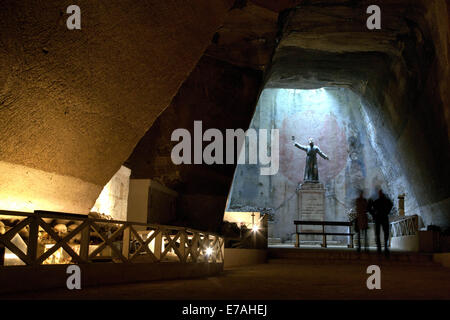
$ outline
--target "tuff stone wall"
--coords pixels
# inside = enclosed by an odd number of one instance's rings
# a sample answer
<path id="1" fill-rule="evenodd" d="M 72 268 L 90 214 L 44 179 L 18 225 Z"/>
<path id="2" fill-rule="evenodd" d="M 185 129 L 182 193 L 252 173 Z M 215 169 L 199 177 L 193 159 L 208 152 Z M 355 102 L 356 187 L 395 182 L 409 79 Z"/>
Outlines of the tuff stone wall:
<path id="1" fill-rule="evenodd" d="M 389 189 L 393 198 L 402 193 L 406 193 L 406 214 L 420 214 L 424 225 L 436 224 L 444 227 L 450 225 L 450 191 L 448 180 L 450 176 L 449 113 L 449 54 L 448 2 L 441 0 L 429 1 L 396 1 L 379 3 L 382 9 L 382 30 L 375 32 L 367 31 L 361 19 L 369 2 L 346 4 L 330 1 L 327 5 L 320 8 L 311 3 L 299 6 L 288 15 L 285 23 L 284 34 L 273 60 L 272 68 L 267 83 L 267 87 L 304 88 L 315 88 L 323 86 L 349 87 L 361 96 L 362 114 L 371 125 L 366 128 L 368 139 L 381 160 L 381 168 L 385 176 L 389 177 Z"/>
<path id="2" fill-rule="evenodd" d="M 139 143 L 125 164 L 132 170 L 132 179 L 152 179 L 179 193 L 178 200 L 176 218 L 170 222 L 174 225 L 186 225 L 205 230 L 217 231 L 221 223 L 226 205 L 227 196 L 235 169 L 235 165 L 225 165 L 187 164 L 175 165 L 171 159 L 171 150 L 178 142 L 171 142 L 171 135 L 174 130 L 180 128 L 186 128 L 194 138 L 194 121 L 202 121 L 203 132 L 210 128 L 219 129 L 225 135 L 225 129 L 248 128 L 262 81 L 262 73 L 252 69 L 240 67 L 231 64 L 205 55 L 199 62 L 170 105 L 161 115 Z M 210 143 L 204 142 L 203 147 Z"/>
<path id="3" fill-rule="evenodd" d="M 91 210 L 93 212 L 109 215 L 115 220 L 125 221 L 129 220 L 127 216 L 129 190 L 130 184 L 130 177 L 131 171 L 127 168 L 122 166 L 114 175 L 109 182 L 105 185 Z"/>
<path id="4" fill-rule="evenodd" d="M 207 47 L 232 4 L 232 0 L 168 1 L 152 0 L 148 1 L 114 0 L 108 2 L 84 0 L 76 1 L 81 8 L 82 30 L 70 31 L 66 28 L 66 7 L 72 3 L 57 0 L 43 1 L 22 1 L 6 0 L 0 2 L 0 40 L 0 156 L 2 176 L 0 187 L 3 209 L 54 210 L 87 213 L 103 187 L 128 157 L 139 140 L 168 105 Z M 11 181 L 23 178 L 20 188 L 11 188 Z"/>

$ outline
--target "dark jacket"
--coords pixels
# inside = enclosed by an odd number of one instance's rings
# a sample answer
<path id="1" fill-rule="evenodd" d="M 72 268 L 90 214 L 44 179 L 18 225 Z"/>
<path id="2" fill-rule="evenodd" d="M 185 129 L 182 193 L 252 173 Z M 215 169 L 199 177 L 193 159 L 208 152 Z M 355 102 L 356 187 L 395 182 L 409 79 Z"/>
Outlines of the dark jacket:
<path id="1" fill-rule="evenodd" d="M 373 209 L 371 213 L 376 221 L 380 221 L 388 219 L 388 215 L 389 215 L 391 211 L 393 206 L 393 202 L 385 195 L 383 193 L 383 195 L 373 202 Z"/>

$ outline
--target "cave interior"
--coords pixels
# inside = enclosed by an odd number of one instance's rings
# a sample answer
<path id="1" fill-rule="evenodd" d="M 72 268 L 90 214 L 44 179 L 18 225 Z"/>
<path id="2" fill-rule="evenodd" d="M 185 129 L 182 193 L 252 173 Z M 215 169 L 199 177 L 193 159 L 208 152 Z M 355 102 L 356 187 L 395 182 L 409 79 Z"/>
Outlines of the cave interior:
<path id="1" fill-rule="evenodd" d="M 87 214 L 92 209 L 102 190 L 122 165 L 130 170 L 130 179 L 151 179 L 177 196 L 174 211 L 160 216 L 154 222 L 218 232 L 221 227 L 225 210 L 268 212 L 280 225 L 289 223 L 294 205 L 280 207 L 286 195 L 292 193 L 302 178 L 304 156 L 292 149 L 291 135 L 304 142 L 312 134 L 333 159 L 328 163 L 319 159 L 319 169 L 327 186 L 327 214 L 332 219 L 345 219 L 345 207 L 349 205 L 357 187 L 365 187 L 369 194 L 375 186 L 382 186 L 394 201 L 400 194 L 406 194 L 405 213 L 420 215 L 422 226 L 434 225 L 444 228 L 450 227 L 450 152 L 449 23 L 450 5 L 444 0 L 378 0 L 382 13 L 382 29 L 368 31 L 366 24 L 368 1 L 336 0 L 286 0 L 282 1 L 258 0 L 245 1 L 213 0 L 191 3 L 178 1 L 114 2 L 107 6 L 91 1 L 79 1 L 86 11 L 81 32 L 71 32 L 60 27 L 64 20 L 58 0 L 46 1 L 41 7 L 7 0 L 0 3 L 0 17 L 4 25 L 0 35 L 0 210 L 43 210 Z M 280 130 L 280 170 L 275 176 L 260 176 L 257 165 L 212 164 L 176 165 L 171 161 L 171 133 L 178 128 L 194 131 L 194 121 L 202 121 L 203 129 L 276 128 Z M 280 237 L 288 238 L 288 232 L 280 229 Z"/>

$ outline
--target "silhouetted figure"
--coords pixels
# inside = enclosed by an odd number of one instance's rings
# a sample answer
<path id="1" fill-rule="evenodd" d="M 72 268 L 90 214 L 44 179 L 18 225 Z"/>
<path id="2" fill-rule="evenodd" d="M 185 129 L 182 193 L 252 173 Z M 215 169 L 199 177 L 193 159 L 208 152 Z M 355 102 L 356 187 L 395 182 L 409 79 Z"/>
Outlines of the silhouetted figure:
<path id="1" fill-rule="evenodd" d="M 393 202 L 385 195 L 381 189 L 379 189 L 379 198 L 372 203 L 369 211 L 372 215 L 374 219 L 375 223 L 375 230 L 377 246 L 378 253 L 381 253 L 380 228 L 383 228 L 384 239 L 385 253 L 387 256 L 389 253 L 388 247 L 389 233 L 389 218 L 388 216 L 393 206 Z"/>
<path id="2" fill-rule="evenodd" d="M 356 224 L 358 235 L 358 247 L 357 249 L 359 253 L 361 250 L 361 233 L 363 233 L 364 241 L 364 245 L 365 251 L 368 251 L 368 240 L 367 236 L 368 222 L 367 209 L 368 211 L 368 200 L 364 197 L 364 193 L 361 189 L 359 197 L 355 200 L 356 214 L 357 212 Z"/>

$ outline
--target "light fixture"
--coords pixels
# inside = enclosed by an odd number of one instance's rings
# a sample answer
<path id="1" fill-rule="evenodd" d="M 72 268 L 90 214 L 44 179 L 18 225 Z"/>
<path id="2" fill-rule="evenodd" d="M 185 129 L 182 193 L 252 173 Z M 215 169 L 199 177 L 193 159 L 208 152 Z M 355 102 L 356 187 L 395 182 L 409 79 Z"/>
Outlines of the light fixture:
<path id="1" fill-rule="evenodd" d="M 206 250 L 206 255 L 209 256 L 213 253 L 213 249 L 210 247 L 209 246 Z"/>
<path id="2" fill-rule="evenodd" d="M 253 232 L 257 232 L 259 229 L 260 228 L 256 225 L 253 225 L 252 230 Z"/>

